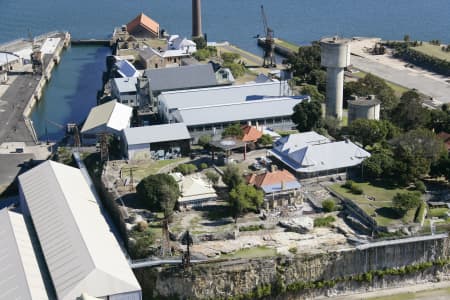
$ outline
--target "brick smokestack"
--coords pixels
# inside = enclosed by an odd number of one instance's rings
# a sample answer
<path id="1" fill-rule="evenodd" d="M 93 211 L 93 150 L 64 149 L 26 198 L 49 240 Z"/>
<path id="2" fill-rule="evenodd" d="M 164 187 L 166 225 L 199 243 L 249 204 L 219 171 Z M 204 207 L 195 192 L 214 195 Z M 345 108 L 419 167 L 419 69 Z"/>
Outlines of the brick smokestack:
<path id="1" fill-rule="evenodd" d="M 201 0 L 192 0 L 192 36 L 195 37 L 199 37 L 203 36 L 202 31 L 202 26 L 201 7 Z"/>

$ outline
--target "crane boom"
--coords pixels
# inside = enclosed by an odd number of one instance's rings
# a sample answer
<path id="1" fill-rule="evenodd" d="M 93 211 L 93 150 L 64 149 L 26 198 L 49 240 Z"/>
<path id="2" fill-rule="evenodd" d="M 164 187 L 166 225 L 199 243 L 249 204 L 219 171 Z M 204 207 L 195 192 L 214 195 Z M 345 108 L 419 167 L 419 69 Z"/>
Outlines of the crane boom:
<path id="1" fill-rule="evenodd" d="M 261 5 L 261 13 L 263 21 L 264 31 L 265 35 L 264 42 L 264 48 L 263 67 L 267 67 L 271 68 L 276 66 L 275 60 L 274 53 L 275 44 L 273 36 L 273 31 L 268 25 L 267 17 L 265 13 L 264 7 L 265 6 Z"/>

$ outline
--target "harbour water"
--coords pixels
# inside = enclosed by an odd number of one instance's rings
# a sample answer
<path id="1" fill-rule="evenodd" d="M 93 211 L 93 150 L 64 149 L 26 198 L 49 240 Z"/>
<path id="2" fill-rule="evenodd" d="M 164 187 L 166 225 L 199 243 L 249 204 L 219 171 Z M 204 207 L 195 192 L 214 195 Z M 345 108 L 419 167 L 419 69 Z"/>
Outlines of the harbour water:
<path id="1" fill-rule="evenodd" d="M 203 0 L 203 28 L 210 40 L 218 41 L 226 40 L 248 51 L 260 53 L 253 36 L 264 33 L 259 5 L 264 4 L 270 27 L 274 29 L 276 36 L 299 44 L 307 44 L 324 36 L 332 35 L 353 36 L 379 36 L 386 39 L 402 39 L 406 33 L 413 39 L 425 40 L 438 39 L 445 43 L 450 42 L 450 1 L 446 0 L 377 0 L 282 0 L 278 1 L 262 0 Z M 114 27 L 126 23 L 142 11 L 156 20 L 169 32 L 189 36 L 191 29 L 191 0 L 161 0 L 143 1 L 102 0 L 90 1 L 86 0 L 70 1 L 42 0 L 37 3 L 31 0 L 16 0 L 12 1 L 0 0 L 0 5 L 2 14 L 0 18 L 0 43 L 28 36 L 28 32 L 35 35 L 54 30 L 68 30 L 75 39 L 86 38 L 108 38 Z M 50 139 L 61 138 L 62 131 L 54 123 L 80 122 L 86 115 L 90 107 L 96 105 L 96 93 L 101 84 L 101 73 L 105 67 L 104 57 L 108 53 L 108 49 L 100 47 L 73 47 L 63 55 L 61 65 L 57 67 L 41 102 L 32 116 L 40 139 L 45 138 L 45 127 L 47 126 Z"/>

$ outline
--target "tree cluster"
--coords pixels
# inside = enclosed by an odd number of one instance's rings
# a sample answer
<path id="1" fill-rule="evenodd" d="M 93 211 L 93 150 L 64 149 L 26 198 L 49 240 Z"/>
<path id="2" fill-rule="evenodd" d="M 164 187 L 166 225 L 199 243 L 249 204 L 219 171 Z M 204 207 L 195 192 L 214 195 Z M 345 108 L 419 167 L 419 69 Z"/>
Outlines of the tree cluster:
<path id="1" fill-rule="evenodd" d="M 193 164 L 179 164 L 174 170 L 175 172 L 179 172 L 185 175 L 191 174 L 197 171 L 199 169 Z"/>
<path id="2" fill-rule="evenodd" d="M 246 212 L 253 211 L 257 212 L 262 204 L 264 200 L 264 196 L 262 191 L 255 188 L 255 187 L 241 183 L 240 183 L 231 190 L 229 194 L 229 203 L 232 214 L 236 222 L 239 216 Z"/>
<path id="3" fill-rule="evenodd" d="M 241 138 L 244 136 L 244 132 L 240 124 L 239 123 L 235 123 L 235 124 L 230 125 L 223 130 L 222 135 L 223 138 L 228 137 Z"/>
<path id="4" fill-rule="evenodd" d="M 293 114 L 291 117 L 292 121 L 296 124 L 296 128 L 301 132 L 311 131 L 312 130 L 321 127 L 322 123 L 322 107 L 320 102 L 312 100 L 313 101 L 303 101 L 295 106 Z"/>
<path id="5" fill-rule="evenodd" d="M 165 218 L 169 218 L 173 213 L 178 199 L 180 195 L 179 186 L 173 177 L 168 174 L 158 174 L 154 175 L 151 175 L 141 180 L 136 188 L 137 195 L 144 208 L 154 211 L 163 211 Z"/>

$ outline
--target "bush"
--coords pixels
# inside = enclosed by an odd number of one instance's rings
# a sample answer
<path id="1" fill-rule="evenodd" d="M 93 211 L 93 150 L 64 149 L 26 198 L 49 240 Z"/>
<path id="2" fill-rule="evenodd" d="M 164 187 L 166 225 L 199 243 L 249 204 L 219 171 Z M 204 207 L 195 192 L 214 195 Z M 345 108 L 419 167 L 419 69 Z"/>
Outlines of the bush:
<path id="1" fill-rule="evenodd" d="M 296 254 L 297 252 L 297 247 L 292 247 L 288 249 L 289 252 L 293 254 Z"/>
<path id="2" fill-rule="evenodd" d="M 417 208 L 421 203 L 421 201 L 420 194 L 416 192 L 407 192 L 405 193 L 398 193 L 394 196 L 392 201 L 395 208 L 397 208 L 400 212 L 405 213 L 409 210 L 415 208 Z"/>
<path id="3" fill-rule="evenodd" d="M 416 190 L 422 193 L 422 194 L 426 192 L 426 187 L 423 181 L 418 180 L 414 183 L 415 187 L 415 191 Z"/>
<path id="4" fill-rule="evenodd" d="M 326 212 L 331 212 L 335 210 L 336 206 L 336 205 L 335 201 L 331 199 L 326 199 L 328 200 L 324 200 L 322 203 L 323 210 Z"/>
<path id="5" fill-rule="evenodd" d="M 359 186 L 355 184 L 353 184 L 351 188 L 351 192 L 354 194 L 359 195 L 363 194 L 363 189 Z"/>
<path id="6" fill-rule="evenodd" d="M 154 236 L 153 232 L 148 229 L 144 230 L 145 231 L 132 230 L 129 235 L 134 241 L 129 243 L 129 248 L 130 256 L 134 259 L 139 259 L 147 257 L 150 255 L 150 247 L 154 242 Z"/>
<path id="7" fill-rule="evenodd" d="M 208 164 L 206 163 L 201 163 L 199 167 L 201 169 L 199 170 L 203 170 L 207 168 L 208 168 Z"/>
<path id="8" fill-rule="evenodd" d="M 212 171 L 207 171 L 205 174 L 208 180 L 214 185 L 216 185 L 218 182 L 220 177 L 216 172 Z"/>
<path id="9" fill-rule="evenodd" d="M 328 216 L 326 217 L 322 217 L 314 219 L 314 227 L 329 227 L 335 220 L 336 219 L 332 216 Z"/>
<path id="10" fill-rule="evenodd" d="M 183 174 L 184 175 L 192 174 L 193 173 L 197 171 L 197 167 L 195 165 L 191 164 L 179 164 L 174 170 Z"/>
<path id="11" fill-rule="evenodd" d="M 237 63 L 234 62 L 230 63 L 224 63 L 224 65 L 223 66 L 230 69 L 234 77 L 237 78 L 242 76 L 246 73 L 246 69 L 244 65 Z"/>
<path id="12" fill-rule="evenodd" d="M 354 181 L 350 180 L 348 180 L 341 186 L 348 189 L 351 189 L 354 184 Z"/>

